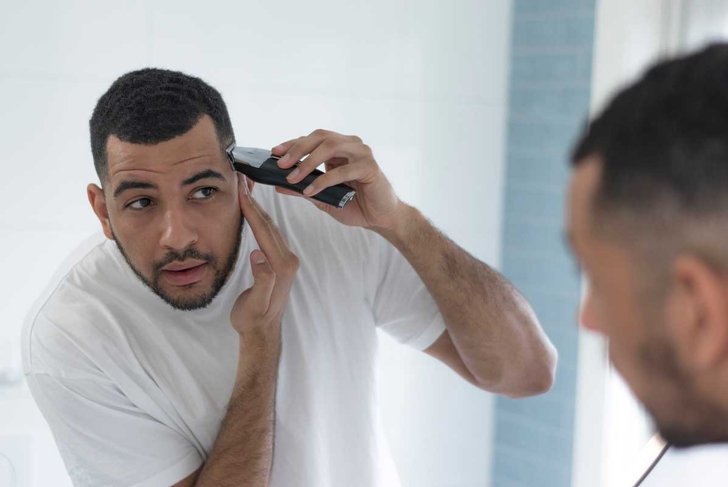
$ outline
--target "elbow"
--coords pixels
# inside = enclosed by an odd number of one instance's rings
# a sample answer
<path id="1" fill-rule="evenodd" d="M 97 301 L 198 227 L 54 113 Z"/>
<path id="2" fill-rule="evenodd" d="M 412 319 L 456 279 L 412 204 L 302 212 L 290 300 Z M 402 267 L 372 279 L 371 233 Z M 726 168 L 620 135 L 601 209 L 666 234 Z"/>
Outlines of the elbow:
<path id="1" fill-rule="evenodd" d="M 478 367 L 470 368 L 471 376 L 469 380 L 477 387 L 484 390 L 511 398 L 522 398 L 546 393 L 554 386 L 558 359 L 557 350 L 540 327 L 534 315 L 532 320 L 525 321 L 528 326 L 519 327 L 530 331 L 522 334 L 517 338 L 511 341 L 509 346 L 504 346 L 491 356 L 491 360 L 478 362 Z"/>
<path id="2" fill-rule="evenodd" d="M 554 386 L 558 357 L 557 351 L 542 329 L 535 314 L 526 301 L 518 295 L 522 303 L 521 313 L 517 313 L 513 320 L 509 321 L 511 330 L 515 331 L 510 342 L 510 346 L 502 348 L 506 353 L 501 355 L 495 376 L 498 379 L 490 383 L 496 387 L 487 387 L 487 390 L 501 394 L 510 398 L 522 398 L 546 393 Z"/>
<path id="3" fill-rule="evenodd" d="M 501 364 L 509 364 L 500 368 L 501 373 L 497 374 L 497 380 L 491 373 L 490 377 L 481 379 L 476 377 L 474 383 L 478 388 L 514 399 L 538 395 L 548 392 L 554 384 L 558 357 L 556 349 L 547 341 L 539 353 L 532 353 L 515 363 L 511 360 L 504 360 Z"/>
<path id="4" fill-rule="evenodd" d="M 508 391 L 504 392 L 504 395 L 513 399 L 524 398 L 544 394 L 550 390 L 554 383 L 555 373 L 546 370 L 533 375 L 526 379 L 518 386 L 513 388 Z"/>
<path id="5" fill-rule="evenodd" d="M 511 398 L 522 398 L 546 393 L 551 389 L 555 381 L 556 370 L 558 359 L 558 355 L 556 350 L 551 343 L 546 342 L 542 351 L 534 356 L 530 357 L 526 364 L 518 368 L 522 371 L 514 381 L 514 386 L 503 394 Z"/>

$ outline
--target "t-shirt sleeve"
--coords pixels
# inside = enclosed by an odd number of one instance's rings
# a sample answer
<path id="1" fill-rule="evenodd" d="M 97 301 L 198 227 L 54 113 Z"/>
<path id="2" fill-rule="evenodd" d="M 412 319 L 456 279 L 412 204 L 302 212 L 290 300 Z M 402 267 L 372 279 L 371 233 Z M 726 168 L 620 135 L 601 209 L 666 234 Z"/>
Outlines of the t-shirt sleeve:
<path id="1" fill-rule="evenodd" d="M 377 326 L 392 336 L 398 341 L 420 350 L 428 348 L 445 330 L 445 323 L 433 298 L 416 272 L 399 251 L 383 238 L 376 236 L 373 243 L 374 251 L 368 264 L 368 272 L 372 273 L 369 280 L 371 286 L 372 306 Z"/>
<path id="2" fill-rule="evenodd" d="M 32 393 L 49 425 L 74 486 L 169 486 L 183 479 L 199 468 L 203 461 L 196 449 L 181 434 L 151 417 L 136 407 L 112 383 L 96 378 L 75 378 L 59 377 L 43 373 L 31 373 L 26 376 Z"/>

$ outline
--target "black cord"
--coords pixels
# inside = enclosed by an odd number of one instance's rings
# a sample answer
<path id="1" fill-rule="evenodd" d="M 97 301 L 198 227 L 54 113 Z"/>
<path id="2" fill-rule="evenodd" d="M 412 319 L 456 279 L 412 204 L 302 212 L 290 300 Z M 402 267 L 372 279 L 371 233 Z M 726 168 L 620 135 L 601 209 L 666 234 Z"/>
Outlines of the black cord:
<path id="1" fill-rule="evenodd" d="M 653 470 L 657 464 L 662 458 L 665 454 L 671 445 L 670 444 L 666 444 L 658 455 L 653 461 L 637 482 L 635 483 L 633 487 L 639 487 L 643 482 L 649 475 Z"/>

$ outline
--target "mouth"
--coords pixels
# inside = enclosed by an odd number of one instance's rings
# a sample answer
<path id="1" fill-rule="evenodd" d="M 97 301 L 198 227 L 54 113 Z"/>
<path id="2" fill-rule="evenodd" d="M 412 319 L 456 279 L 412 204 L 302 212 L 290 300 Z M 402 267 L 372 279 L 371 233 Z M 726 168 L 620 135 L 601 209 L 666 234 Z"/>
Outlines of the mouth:
<path id="1" fill-rule="evenodd" d="M 205 276 L 209 266 L 207 262 L 201 260 L 192 259 L 180 262 L 176 261 L 169 264 L 161 269 L 161 275 L 166 281 L 175 286 L 190 286 L 202 280 Z"/>

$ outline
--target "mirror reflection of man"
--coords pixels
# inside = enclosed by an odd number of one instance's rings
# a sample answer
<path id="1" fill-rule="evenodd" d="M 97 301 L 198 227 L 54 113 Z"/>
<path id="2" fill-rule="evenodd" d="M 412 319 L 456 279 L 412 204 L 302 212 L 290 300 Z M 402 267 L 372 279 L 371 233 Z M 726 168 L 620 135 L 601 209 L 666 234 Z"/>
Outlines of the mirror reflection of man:
<path id="1" fill-rule="evenodd" d="M 728 45 L 715 45 L 695 54 L 656 65 L 637 82 L 620 92 L 600 115 L 593 120 L 574 150 L 568 205 L 569 236 L 572 246 L 588 280 L 588 291 L 582 307 L 580 321 L 585 328 L 599 332 L 609 339 L 609 358 L 653 418 L 659 432 L 669 444 L 679 447 L 728 442 Z M 674 476 L 672 482 L 658 485 L 689 485 Z M 724 476 L 717 485 L 726 485 Z"/>
<path id="2" fill-rule="evenodd" d="M 481 389 L 516 397 L 547 391 L 552 383 L 556 356 L 526 301 L 499 274 L 445 238 L 414 208 L 400 201 L 361 139 L 320 130 L 274 148 L 283 168 L 303 159 L 291 181 L 296 182 L 325 161 L 326 171 L 306 194 L 345 181 L 358 191 L 355 200 L 342 210 L 311 204 L 311 199 L 280 194 L 270 187 L 255 188 L 234 171 L 223 150 L 235 140 L 227 110 L 218 92 L 199 79 L 168 70 L 146 69 L 121 76 L 99 100 L 90 122 L 92 153 L 101 185 L 88 185 L 88 197 L 106 236 L 87 243 L 64 268 L 31 314 L 24 332 L 24 364 L 30 388 L 52 430 L 75 485 L 391 486 L 390 459 L 385 456 L 375 406 L 374 371 L 377 327 L 441 360 Z"/>

